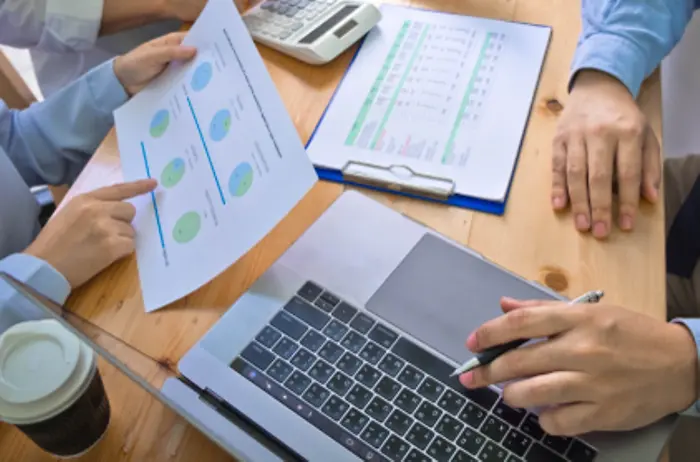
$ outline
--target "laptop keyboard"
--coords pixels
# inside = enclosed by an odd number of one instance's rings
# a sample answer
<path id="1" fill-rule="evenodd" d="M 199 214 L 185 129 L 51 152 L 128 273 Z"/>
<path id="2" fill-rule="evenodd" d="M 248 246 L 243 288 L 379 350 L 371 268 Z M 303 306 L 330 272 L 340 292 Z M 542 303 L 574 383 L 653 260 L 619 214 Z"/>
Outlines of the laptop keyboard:
<path id="1" fill-rule="evenodd" d="M 284 308 L 280 310 L 231 364 L 232 368 L 363 460 L 381 461 L 522 462 L 589 462 L 595 459 L 597 451 L 578 439 L 552 436 L 544 433 L 535 414 L 507 406 L 496 391 L 489 388 L 470 390 L 461 386 L 457 377 L 448 377 L 454 368 L 422 347 L 312 282 L 307 282 Z"/>

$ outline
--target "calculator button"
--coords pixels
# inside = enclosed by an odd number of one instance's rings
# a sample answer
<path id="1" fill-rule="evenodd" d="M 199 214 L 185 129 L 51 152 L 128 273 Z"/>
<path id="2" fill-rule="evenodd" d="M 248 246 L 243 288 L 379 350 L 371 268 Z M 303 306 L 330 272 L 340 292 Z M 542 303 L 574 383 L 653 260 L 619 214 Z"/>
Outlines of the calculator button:
<path id="1" fill-rule="evenodd" d="M 295 16 L 298 12 L 299 11 L 297 7 L 293 6 L 294 7 L 290 7 L 290 9 L 286 12 L 286 16 L 291 18 Z"/>
<path id="2" fill-rule="evenodd" d="M 291 30 L 294 31 L 298 30 L 303 27 L 303 23 L 302 22 L 298 22 L 293 24 L 292 23 Z"/>
<path id="3" fill-rule="evenodd" d="M 287 38 L 291 35 L 291 32 L 287 30 L 284 31 L 278 35 L 278 38 L 283 40 Z"/>
<path id="4" fill-rule="evenodd" d="M 286 14 L 287 10 L 288 12 L 290 8 L 289 6 L 285 4 L 282 4 L 278 6 L 277 12 L 281 14 Z"/>

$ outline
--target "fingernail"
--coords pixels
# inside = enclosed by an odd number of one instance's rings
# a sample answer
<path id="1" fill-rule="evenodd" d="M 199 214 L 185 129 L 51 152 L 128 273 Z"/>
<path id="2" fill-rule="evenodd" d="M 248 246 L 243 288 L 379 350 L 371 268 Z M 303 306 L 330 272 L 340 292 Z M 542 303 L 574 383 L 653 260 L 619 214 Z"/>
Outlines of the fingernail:
<path id="1" fill-rule="evenodd" d="M 603 237 L 607 235 L 607 226 L 605 223 L 601 222 L 596 222 L 593 229 L 593 233 L 595 237 Z"/>
<path id="2" fill-rule="evenodd" d="M 477 341 L 475 332 L 474 332 L 469 335 L 469 336 L 467 340 L 467 347 L 472 351 L 476 351 L 477 347 Z"/>
<path id="3" fill-rule="evenodd" d="M 564 198 L 560 196 L 556 196 L 552 198 L 553 208 L 560 209 L 564 207 Z"/>
<path id="4" fill-rule="evenodd" d="M 504 296 L 501 298 L 502 302 L 515 303 L 516 301 L 516 300 L 512 298 L 507 296 Z"/>
<path id="5" fill-rule="evenodd" d="M 473 380 L 473 373 L 474 372 L 470 371 L 469 372 L 462 374 L 459 378 L 460 381 L 463 386 L 468 387 L 472 384 Z"/>
<path id="6" fill-rule="evenodd" d="M 623 230 L 628 231 L 632 229 L 633 223 L 632 218 L 630 215 L 624 214 L 621 218 L 621 223 L 620 225 Z"/>
<path id="7" fill-rule="evenodd" d="M 575 219 L 577 228 L 580 230 L 587 230 L 589 227 L 589 222 L 587 217 L 583 214 L 578 214 Z"/>

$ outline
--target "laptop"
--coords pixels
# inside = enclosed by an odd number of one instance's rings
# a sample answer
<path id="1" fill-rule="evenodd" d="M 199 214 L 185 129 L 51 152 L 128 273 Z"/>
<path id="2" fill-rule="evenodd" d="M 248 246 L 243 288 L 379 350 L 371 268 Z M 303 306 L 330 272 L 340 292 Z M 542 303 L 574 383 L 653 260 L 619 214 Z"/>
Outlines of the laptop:
<path id="1" fill-rule="evenodd" d="M 500 296 L 528 299 L 563 299 L 547 288 L 513 274 L 476 253 L 360 193 L 344 192 L 179 361 L 177 376 L 169 378 L 160 389 L 144 384 L 150 391 L 240 461 L 439 461 L 560 462 L 657 461 L 673 427 L 674 416 L 635 431 L 585 434 L 576 439 L 546 435 L 538 424 L 537 410 L 513 409 L 503 402 L 499 386 L 467 391 L 450 373 L 472 354 L 464 347 L 466 336 L 483 322 L 500 315 Z M 13 285 L 28 296 L 29 290 L 13 281 Z"/>

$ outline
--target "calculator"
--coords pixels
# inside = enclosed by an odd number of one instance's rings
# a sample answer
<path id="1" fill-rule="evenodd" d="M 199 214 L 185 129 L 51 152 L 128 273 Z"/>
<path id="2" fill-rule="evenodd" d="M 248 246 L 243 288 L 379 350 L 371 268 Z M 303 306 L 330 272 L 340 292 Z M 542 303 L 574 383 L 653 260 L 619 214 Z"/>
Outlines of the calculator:
<path id="1" fill-rule="evenodd" d="M 329 62 L 355 43 L 379 22 L 382 14 L 374 4 L 352 0 L 265 0 L 243 15 L 243 19 L 254 40 L 307 63 L 317 65 Z"/>

